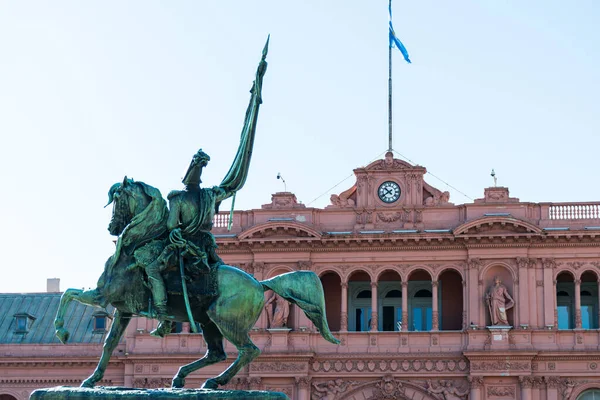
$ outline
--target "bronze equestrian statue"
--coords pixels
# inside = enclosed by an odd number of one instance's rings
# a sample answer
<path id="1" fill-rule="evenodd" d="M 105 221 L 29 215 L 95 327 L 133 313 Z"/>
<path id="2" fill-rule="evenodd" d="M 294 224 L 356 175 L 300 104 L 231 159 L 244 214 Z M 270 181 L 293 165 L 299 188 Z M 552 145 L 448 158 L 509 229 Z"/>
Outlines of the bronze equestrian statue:
<path id="1" fill-rule="evenodd" d="M 201 359 L 180 367 L 172 382 L 172 388 L 183 388 L 186 378 L 191 372 L 226 359 L 223 343 L 225 338 L 236 347 L 239 353 L 237 359 L 221 374 L 205 381 L 201 388 L 215 389 L 226 384 L 244 367 L 259 355 L 260 351 L 252 342 L 248 333 L 257 321 L 264 306 L 264 291 L 271 290 L 288 301 L 299 306 L 314 324 L 325 339 L 336 344 L 340 342 L 332 335 L 326 320 L 323 288 L 317 275 L 310 271 L 298 271 L 280 275 L 266 281 L 258 281 L 251 275 L 233 266 L 225 265 L 216 252 L 216 243 L 211 232 L 212 220 L 221 202 L 241 189 L 246 180 L 252 151 L 261 96 L 263 76 L 266 70 L 267 40 L 251 91 L 251 99 L 247 111 L 239 148 L 232 166 L 220 185 L 210 188 L 200 188 L 202 170 L 210 158 L 201 150 L 195 155 L 183 181 L 186 186 L 184 190 L 171 192 L 168 197 L 169 209 L 158 188 L 126 178 L 109 189 L 109 204 L 113 203 L 113 214 L 109 227 L 110 234 L 118 236 L 116 251 L 107 261 L 96 288 L 92 290 L 68 289 L 62 296 L 60 306 L 55 319 L 56 335 L 65 344 L 70 334 L 64 327 L 64 317 L 68 304 L 73 300 L 92 306 L 105 307 L 109 304 L 116 309 L 113 322 L 105 342 L 100 360 L 92 375 L 82 382 L 81 387 L 93 387 L 103 376 L 111 356 L 133 315 L 158 319 L 162 322 L 153 334 L 161 336 L 169 332 L 172 321 L 189 322 L 194 330 L 199 322 L 208 351 Z"/>

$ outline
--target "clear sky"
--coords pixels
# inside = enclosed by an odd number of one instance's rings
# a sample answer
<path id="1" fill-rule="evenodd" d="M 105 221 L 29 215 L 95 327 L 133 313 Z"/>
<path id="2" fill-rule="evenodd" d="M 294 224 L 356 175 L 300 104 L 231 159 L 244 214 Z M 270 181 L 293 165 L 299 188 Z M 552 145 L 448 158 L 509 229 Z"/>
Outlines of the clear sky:
<path id="1" fill-rule="evenodd" d="M 228 169 L 236 151 L 252 81 L 267 34 L 272 36 L 253 158 L 248 180 L 236 200 L 237 209 L 258 208 L 284 186 L 275 176 L 281 171 L 289 190 L 308 206 L 325 207 L 331 195 L 352 186 L 353 177 L 330 189 L 352 174 L 352 170 L 382 156 L 387 148 L 387 0 L 219 1 L 0 1 L 0 203 L 2 230 L 0 241 L 0 292 L 44 291 L 47 277 L 61 277 L 61 287 L 93 287 L 114 247 L 107 229 L 111 209 L 105 209 L 108 188 L 126 175 L 158 187 L 164 195 L 182 186 L 180 181 L 194 153 L 201 147 L 213 158 L 202 178 L 207 185 L 217 185 Z M 599 167 L 600 3 L 595 0 L 432 0 L 394 1 L 394 30 L 409 50 L 413 64 L 407 65 L 395 49 L 394 60 L 394 149 L 466 194 L 470 199 L 451 189 L 451 201 L 460 205 L 482 196 L 484 187 L 492 185 L 490 171 L 494 167 L 499 182 L 523 201 L 600 201 Z M 426 181 L 444 191 L 450 188 L 430 175 Z"/>

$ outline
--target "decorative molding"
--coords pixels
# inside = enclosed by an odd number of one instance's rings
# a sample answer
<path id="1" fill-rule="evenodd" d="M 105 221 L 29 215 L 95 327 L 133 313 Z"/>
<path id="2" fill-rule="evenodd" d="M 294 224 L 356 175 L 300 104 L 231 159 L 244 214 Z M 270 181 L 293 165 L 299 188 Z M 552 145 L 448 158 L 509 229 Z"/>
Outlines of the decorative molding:
<path id="1" fill-rule="evenodd" d="M 307 367 L 306 363 L 275 362 L 274 362 L 255 362 L 250 364 L 250 371 L 255 372 L 291 372 L 306 371 Z"/>
<path id="2" fill-rule="evenodd" d="M 400 373 L 412 371 L 417 372 L 421 371 L 426 372 L 464 372 L 468 371 L 469 367 L 467 360 L 462 358 L 444 359 L 434 359 L 430 358 L 422 359 L 405 359 L 401 360 L 393 359 L 381 359 L 377 358 L 367 359 L 357 359 L 348 355 L 348 358 L 343 358 L 336 360 L 313 360 L 310 365 L 310 369 L 315 372 L 355 372 L 364 373 L 369 372 L 380 373 L 386 371 L 396 373 Z M 403 334 L 403 339 L 407 336 Z"/>
<path id="3" fill-rule="evenodd" d="M 495 361 L 471 361 L 471 371 L 500 371 L 517 370 L 519 371 L 530 370 L 531 366 L 530 362 L 522 361 L 502 361 L 499 360 Z"/>
<path id="4" fill-rule="evenodd" d="M 295 382 L 297 386 L 302 388 L 306 388 L 310 387 L 312 377 L 306 376 L 301 376 L 299 377 L 295 377 Z"/>
<path id="5" fill-rule="evenodd" d="M 481 259 L 479 258 L 468 258 L 467 261 L 467 265 L 469 269 L 479 269 L 483 264 Z"/>

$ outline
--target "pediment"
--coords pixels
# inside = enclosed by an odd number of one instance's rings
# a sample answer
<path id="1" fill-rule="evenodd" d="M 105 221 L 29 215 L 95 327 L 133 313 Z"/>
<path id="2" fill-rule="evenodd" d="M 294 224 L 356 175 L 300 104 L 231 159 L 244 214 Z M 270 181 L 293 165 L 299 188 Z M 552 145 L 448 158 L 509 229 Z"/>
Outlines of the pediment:
<path id="1" fill-rule="evenodd" d="M 415 167 L 407 162 L 403 160 L 393 158 L 386 155 L 386 159 L 377 160 L 371 163 L 364 168 L 367 170 L 392 170 L 411 169 Z"/>
<path id="2" fill-rule="evenodd" d="M 495 216 L 490 216 L 488 217 L 482 217 L 468 222 L 456 228 L 454 231 L 455 236 L 464 235 L 495 236 L 503 234 L 512 235 L 519 235 L 540 234 L 544 231 L 537 226 L 525 221 L 513 217 Z"/>
<path id="3" fill-rule="evenodd" d="M 311 238 L 320 239 L 322 234 L 312 228 L 302 224 L 294 222 L 287 222 L 277 221 L 275 222 L 270 222 L 252 227 L 252 228 L 238 235 L 238 238 L 242 240 L 255 239 L 282 239 Z"/>

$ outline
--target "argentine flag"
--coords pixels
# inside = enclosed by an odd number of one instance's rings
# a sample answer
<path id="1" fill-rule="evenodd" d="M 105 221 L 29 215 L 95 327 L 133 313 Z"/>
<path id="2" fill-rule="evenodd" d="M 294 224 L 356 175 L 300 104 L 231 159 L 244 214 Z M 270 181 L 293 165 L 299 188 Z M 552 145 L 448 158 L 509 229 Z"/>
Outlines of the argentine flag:
<path id="1" fill-rule="evenodd" d="M 389 2 L 389 44 L 390 48 L 396 47 L 399 49 L 407 63 L 411 63 L 408 53 L 405 47 L 402 43 L 397 37 L 393 28 L 392 19 L 391 0 Z"/>

